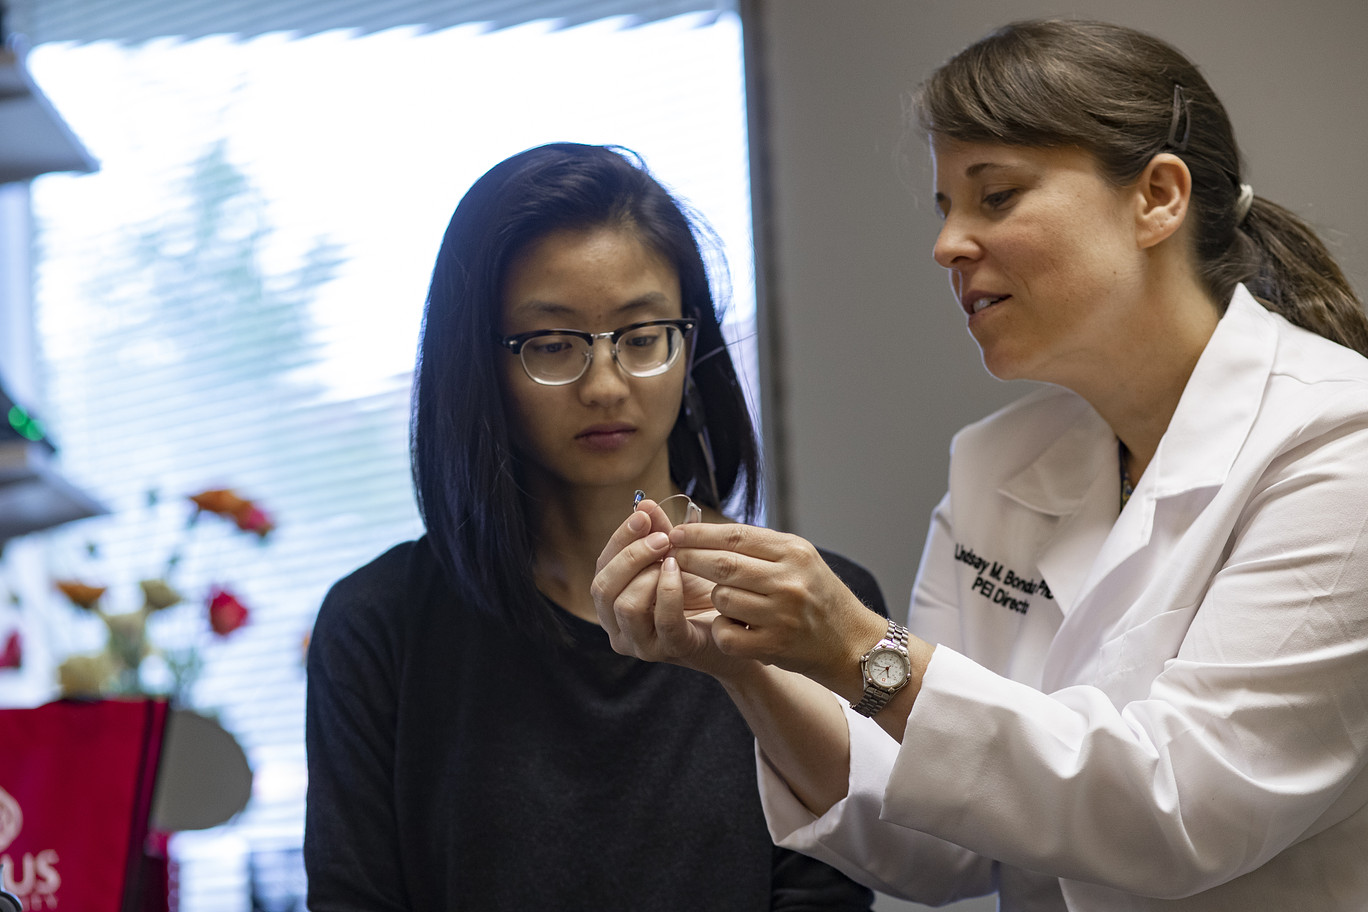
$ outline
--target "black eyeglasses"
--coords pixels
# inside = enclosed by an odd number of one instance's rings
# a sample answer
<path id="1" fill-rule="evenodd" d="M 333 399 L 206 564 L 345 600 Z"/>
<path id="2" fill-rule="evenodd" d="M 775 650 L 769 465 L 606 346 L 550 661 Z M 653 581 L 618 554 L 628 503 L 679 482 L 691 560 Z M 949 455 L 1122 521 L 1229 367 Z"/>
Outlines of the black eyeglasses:
<path id="1" fill-rule="evenodd" d="M 584 375 L 593 360 L 595 342 L 599 339 L 609 340 L 613 359 L 628 375 L 635 377 L 652 377 L 668 371 L 678 359 L 687 337 L 696 328 L 696 321 L 691 319 L 641 321 L 609 332 L 593 333 L 564 329 L 540 330 L 516 334 L 499 339 L 500 344 L 519 357 L 526 374 L 538 384 L 556 386 L 572 383 Z"/>

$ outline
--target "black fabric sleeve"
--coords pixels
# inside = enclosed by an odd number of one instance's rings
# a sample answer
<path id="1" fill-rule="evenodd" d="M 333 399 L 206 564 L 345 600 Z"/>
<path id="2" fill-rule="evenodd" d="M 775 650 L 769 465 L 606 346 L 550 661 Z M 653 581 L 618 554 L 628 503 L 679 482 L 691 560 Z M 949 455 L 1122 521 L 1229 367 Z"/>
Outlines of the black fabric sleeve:
<path id="1" fill-rule="evenodd" d="M 881 588 L 873 575 L 861 565 L 841 555 L 819 547 L 818 552 L 837 576 L 866 606 L 885 617 L 890 617 Z"/>
<path id="2" fill-rule="evenodd" d="M 790 850 L 775 846 L 773 859 L 774 885 L 771 908 L 777 912 L 869 912 L 874 900 L 873 892 L 825 863 Z"/>
<path id="3" fill-rule="evenodd" d="M 397 648 L 393 624 L 385 624 L 386 581 L 354 574 L 336 584 L 323 601 L 310 641 L 307 657 L 306 736 L 308 771 L 304 857 L 308 880 L 308 908 L 313 912 L 404 912 L 410 908 L 405 896 L 393 797 L 393 772 L 395 733 L 395 671 Z"/>

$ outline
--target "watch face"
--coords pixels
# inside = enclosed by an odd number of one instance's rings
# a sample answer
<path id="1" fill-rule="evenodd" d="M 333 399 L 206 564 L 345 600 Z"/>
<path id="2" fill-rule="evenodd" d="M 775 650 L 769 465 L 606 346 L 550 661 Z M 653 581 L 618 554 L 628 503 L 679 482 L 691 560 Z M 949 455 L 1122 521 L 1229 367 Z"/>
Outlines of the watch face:
<path id="1" fill-rule="evenodd" d="M 879 649 L 871 654 L 868 661 L 868 673 L 874 683 L 885 688 L 896 688 L 904 683 L 908 675 L 908 662 L 900 652 L 890 649 Z"/>

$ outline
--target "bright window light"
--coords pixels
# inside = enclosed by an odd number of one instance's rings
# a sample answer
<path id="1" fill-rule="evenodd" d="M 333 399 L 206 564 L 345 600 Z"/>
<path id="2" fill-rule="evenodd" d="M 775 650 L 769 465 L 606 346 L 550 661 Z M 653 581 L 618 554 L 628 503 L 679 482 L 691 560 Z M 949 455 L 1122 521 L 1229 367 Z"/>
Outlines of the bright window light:
<path id="1" fill-rule="evenodd" d="M 115 515 L 66 526 L 49 535 L 53 573 L 69 568 L 88 540 L 101 542 L 99 572 L 112 593 L 133 588 L 178 529 L 166 527 L 178 497 L 217 485 L 238 488 L 274 512 L 279 529 L 254 558 L 223 568 L 253 607 L 252 623 L 210 650 L 194 701 L 215 710 L 246 750 L 255 774 L 253 801 L 229 824 L 176 837 L 181 912 L 245 912 L 251 907 L 287 909 L 299 890 L 297 852 L 302 838 L 305 773 L 301 644 L 329 584 L 393 544 L 420 533 L 407 464 L 407 407 L 420 314 L 437 248 L 454 205 L 472 182 L 496 161 L 530 146 L 560 140 L 621 144 L 641 154 L 656 175 L 707 219 L 721 239 L 729 273 L 727 328 L 754 394 L 754 301 L 740 24 L 735 14 L 687 15 L 640 26 L 618 18 L 566 29 L 544 21 L 493 32 L 479 26 L 291 35 L 38 45 L 28 60 L 38 82 L 102 166 L 94 175 L 52 175 L 34 181 L 36 313 L 45 397 L 44 418 L 60 448 L 63 474 L 113 508 Z M 53 624 L 56 651 L 87 649 L 93 632 Z M 194 570 L 206 579 L 215 571 L 207 559 Z M 148 491 L 156 489 L 161 507 L 148 508 Z"/>

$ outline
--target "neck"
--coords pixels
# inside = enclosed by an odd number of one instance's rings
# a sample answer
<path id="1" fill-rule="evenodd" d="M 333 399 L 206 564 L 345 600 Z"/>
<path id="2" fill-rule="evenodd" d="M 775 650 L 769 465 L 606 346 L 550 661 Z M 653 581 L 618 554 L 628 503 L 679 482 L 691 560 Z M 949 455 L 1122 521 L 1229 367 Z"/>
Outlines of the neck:
<path id="1" fill-rule="evenodd" d="M 531 519 L 535 542 L 535 578 L 540 591 L 571 614 L 596 623 L 598 618 L 589 592 L 599 555 L 613 533 L 631 511 L 634 491 L 638 486 L 654 496 L 656 491 L 674 493 L 666 472 L 665 480 L 653 480 L 649 485 L 633 484 L 586 488 L 566 486 L 561 488 L 552 483 L 532 485 L 536 515 Z"/>
<path id="2" fill-rule="evenodd" d="M 1127 450 L 1127 475 L 1133 484 L 1137 483 L 1157 451 L 1189 379 L 1218 322 L 1219 312 L 1193 278 L 1146 297 L 1131 325 L 1119 327 L 1116 343 L 1108 354 L 1108 364 L 1104 376 L 1087 389 L 1077 389 L 1107 422 Z"/>

